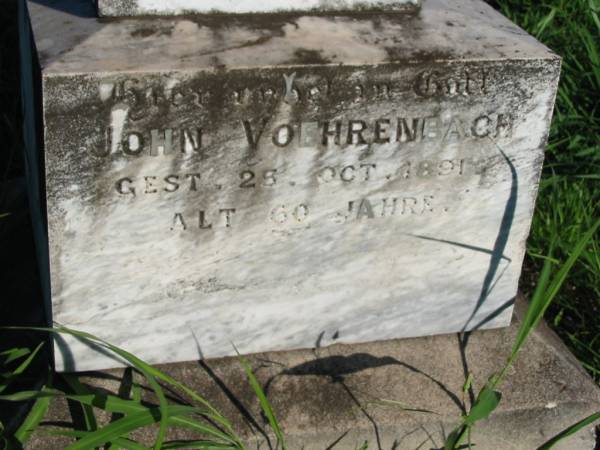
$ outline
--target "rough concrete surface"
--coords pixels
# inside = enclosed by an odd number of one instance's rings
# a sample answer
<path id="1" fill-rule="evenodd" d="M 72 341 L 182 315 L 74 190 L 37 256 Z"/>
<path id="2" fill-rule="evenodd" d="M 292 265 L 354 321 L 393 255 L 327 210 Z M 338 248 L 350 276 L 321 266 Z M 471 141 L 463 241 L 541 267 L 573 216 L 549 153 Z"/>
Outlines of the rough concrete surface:
<path id="1" fill-rule="evenodd" d="M 466 371 L 473 373 L 476 390 L 480 388 L 489 375 L 501 368 L 511 349 L 525 304 L 521 301 L 515 309 L 517 318 L 509 328 L 475 332 L 470 335 L 463 360 L 457 335 L 446 335 L 296 351 L 257 354 L 250 357 L 251 364 L 279 419 L 292 450 L 355 449 L 367 440 L 370 449 L 439 449 L 462 413 L 462 389 Z M 500 389 L 503 395 L 499 408 L 490 418 L 478 424 L 472 437 L 477 449 L 501 450 L 510 449 L 527 450 L 534 449 L 568 426 L 600 409 L 600 391 L 552 331 L 543 324 L 529 339 L 513 369 Z M 229 418 L 253 446 L 268 449 L 260 430 L 269 429 L 236 357 L 159 366 L 163 370 L 204 396 Z M 117 392 L 122 370 L 85 374 L 85 382 L 97 388 Z M 555 447 L 564 450 L 593 450 L 595 439 L 591 426 Z M 74 420 L 63 402 L 54 402 L 46 423 L 70 423 Z M 48 438 L 41 430 L 36 435 L 28 448 L 39 450 L 60 448 L 68 442 Z M 402 410 L 396 406 L 379 404 L 380 399 L 396 400 L 409 408 L 429 410 L 437 414 Z M 134 437 L 150 445 L 156 428 L 134 433 Z M 182 430 L 170 434 L 170 439 L 189 439 L 194 437 Z"/>

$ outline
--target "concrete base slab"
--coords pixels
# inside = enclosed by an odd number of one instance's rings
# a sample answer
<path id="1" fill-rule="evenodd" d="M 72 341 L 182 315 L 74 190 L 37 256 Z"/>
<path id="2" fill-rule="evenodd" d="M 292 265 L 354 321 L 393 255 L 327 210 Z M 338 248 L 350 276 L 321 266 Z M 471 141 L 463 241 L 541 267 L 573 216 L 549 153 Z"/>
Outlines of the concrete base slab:
<path id="1" fill-rule="evenodd" d="M 462 391 L 466 373 L 473 373 L 477 391 L 490 375 L 501 368 L 512 346 L 525 306 L 521 300 L 515 309 L 516 318 L 510 328 L 471 333 L 464 351 L 456 334 L 355 345 L 338 345 L 310 350 L 256 354 L 249 359 L 272 404 L 287 437 L 289 449 L 355 449 L 367 441 L 370 449 L 435 449 L 443 447 L 444 438 L 459 421 L 464 401 Z M 531 337 L 502 388 L 503 400 L 494 414 L 475 428 L 472 438 L 478 449 L 534 449 L 568 426 L 600 409 L 600 390 L 550 329 L 543 324 Z M 270 448 L 265 438 L 268 425 L 261 415 L 259 405 L 236 357 L 159 366 L 165 371 L 208 399 L 231 420 L 253 448 Z M 119 392 L 122 370 L 85 374 L 85 383 L 100 389 Z M 589 427 L 558 445 L 557 449 L 593 449 L 595 445 L 594 428 Z M 52 405 L 46 424 L 78 423 L 66 404 L 57 401 Z M 38 432 L 28 447 L 36 450 L 61 448 L 68 442 L 50 439 L 45 432 Z M 150 445 L 157 429 L 150 427 L 131 436 Z M 171 430 L 170 439 L 189 439 L 195 437 L 182 430 Z M 396 401 L 413 411 L 382 403 L 383 399 Z"/>

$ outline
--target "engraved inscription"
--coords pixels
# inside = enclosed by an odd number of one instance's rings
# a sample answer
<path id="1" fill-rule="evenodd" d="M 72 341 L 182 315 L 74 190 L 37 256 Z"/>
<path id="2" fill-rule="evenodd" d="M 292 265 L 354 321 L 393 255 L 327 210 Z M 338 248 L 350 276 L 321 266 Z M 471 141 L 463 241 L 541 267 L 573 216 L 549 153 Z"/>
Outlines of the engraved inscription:
<path id="1" fill-rule="evenodd" d="M 152 129 L 147 132 L 133 131 L 129 131 L 125 133 L 120 141 L 115 141 L 115 133 L 113 127 L 107 127 L 105 135 L 106 136 L 104 149 L 97 154 L 100 156 L 108 156 L 112 154 L 123 154 L 127 156 L 139 156 L 143 155 L 158 156 L 171 155 L 175 153 L 186 155 L 197 155 L 203 158 L 203 132 L 201 128 L 165 129 L 161 130 L 157 129 Z"/>
<path id="2" fill-rule="evenodd" d="M 458 73 L 447 73 L 437 70 L 427 70 L 420 73 L 417 77 L 414 87 L 415 91 L 419 96 L 426 97 L 448 97 L 482 95 L 487 94 L 488 90 L 489 76 L 489 72 L 485 69 L 472 70 L 464 69 Z"/>
<path id="3" fill-rule="evenodd" d="M 108 191 L 122 202 L 172 201 L 173 206 L 165 224 L 174 233 L 200 233 L 208 238 L 216 233 L 229 234 L 261 219 L 265 228 L 284 233 L 309 227 L 377 223 L 387 220 L 410 221 L 459 210 L 454 203 L 466 200 L 471 189 L 487 189 L 507 176 L 505 159 L 495 147 L 512 138 L 515 119 L 509 110 L 470 108 L 471 99 L 485 97 L 495 81 L 493 70 L 474 67 L 428 69 L 404 78 L 375 74 L 373 79 L 362 75 L 347 79 L 337 75 L 328 77 L 288 72 L 246 84 L 240 79 L 226 84 L 222 89 L 173 79 L 150 82 L 133 78 L 99 85 L 102 102 L 110 103 L 110 120 L 100 146 L 93 148 L 93 156 L 111 161 L 120 168 Z M 213 167 L 227 164 L 226 171 Z M 448 102 L 462 105 L 456 108 L 448 106 Z M 455 191 L 450 201 L 445 193 Z"/>
<path id="4" fill-rule="evenodd" d="M 255 152 L 263 145 L 270 144 L 277 148 L 285 148 L 295 145 L 302 146 L 340 147 L 394 144 L 401 145 L 427 141 L 456 142 L 471 138 L 478 139 L 500 139 L 512 136 L 513 120 L 509 113 L 492 113 L 470 118 L 455 115 L 444 117 L 440 115 L 433 116 L 366 119 L 326 120 L 314 122 L 280 123 L 272 124 L 269 118 L 241 120 L 240 126 L 246 141 L 248 149 Z M 114 129 L 108 126 L 105 134 L 106 138 L 104 148 L 97 156 L 122 155 L 131 157 L 148 156 L 174 156 L 178 155 L 202 158 L 210 157 L 206 144 L 207 134 L 202 127 L 173 129 L 153 129 L 146 131 L 133 130 L 124 132 L 122 140 L 115 142 Z"/>
<path id="5" fill-rule="evenodd" d="M 171 230 L 187 231 L 194 227 L 197 230 L 213 230 L 213 222 L 216 227 L 227 228 L 231 228 L 234 222 L 234 216 L 236 212 L 236 208 L 219 208 L 214 211 L 198 210 L 193 217 L 182 212 L 175 212 L 172 219 Z"/>

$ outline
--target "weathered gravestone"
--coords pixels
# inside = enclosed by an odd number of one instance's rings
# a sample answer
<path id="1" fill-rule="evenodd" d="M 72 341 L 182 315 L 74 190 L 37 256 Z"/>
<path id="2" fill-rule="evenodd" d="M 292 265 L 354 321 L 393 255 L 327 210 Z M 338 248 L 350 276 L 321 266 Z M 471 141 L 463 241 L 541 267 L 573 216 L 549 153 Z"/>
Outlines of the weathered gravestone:
<path id="1" fill-rule="evenodd" d="M 402 11 L 334 14 L 194 15 L 100 20 L 88 0 L 28 2 L 41 69 L 47 206 L 53 318 L 56 323 L 97 334 L 153 363 L 232 355 L 234 343 L 242 353 L 311 347 L 315 344 L 350 343 L 506 326 L 510 319 L 533 209 L 559 74 L 559 58 L 483 2 L 474 0 L 373 3 L 380 9 L 388 6 Z M 120 362 L 66 336 L 56 341 L 56 365 L 59 370 L 84 370 L 119 366 Z M 104 13 L 156 13 L 157 2 L 99 1 Z M 174 13 L 195 2 L 166 3 Z M 290 2 L 265 4 L 280 11 Z"/>

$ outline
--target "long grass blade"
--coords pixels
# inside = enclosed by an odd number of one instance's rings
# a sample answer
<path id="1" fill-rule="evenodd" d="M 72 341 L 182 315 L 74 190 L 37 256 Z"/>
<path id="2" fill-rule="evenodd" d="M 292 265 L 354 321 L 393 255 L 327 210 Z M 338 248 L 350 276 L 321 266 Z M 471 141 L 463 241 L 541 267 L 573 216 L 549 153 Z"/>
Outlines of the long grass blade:
<path id="1" fill-rule="evenodd" d="M 588 243 L 600 226 L 600 218 L 581 238 L 574 247 L 569 257 L 561 267 L 554 277 L 550 281 L 551 269 L 551 264 L 546 260 L 540 278 L 524 320 L 520 328 L 514 345 L 511 354 L 510 361 L 513 362 L 529 334 L 538 324 L 549 306 L 566 280 L 567 276 L 575 263 L 585 249 Z"/>
<path id="2" fill-rule="evenodd" d="M 113 413 L 129 414 L 134 413 L 141 412 L 148 409 L 148 408 L 136 402 L 129 400 L 124 400 L 118 397 L 101 393 L 79 394 L 66 394 L 61 391 L 48 389 L 44 391 L 23 391 L 13 394 L 0 396 L 0 400 L 17 402 L 43 398 L 62 397 L 75 401 L 83 405 L 97 407 L 108 412 Z"/>
<path id="3" fill-rule="evenodd" d="M 596 421 L 600 420 L 600 411 L 599 411 L 576 423 L 555 436 L 540 447 L 538 450 L 548 450 L 564 439 L 576 433 L 582 429 L 591 425 Z"/>
<path id="4" fill-rule="evenodd" d="M 45 397 L 37 399 L 27 417 L 14 434 L 14 438 L 24 447 L 27 442 L 30 438 L 32 434 L 42 421 L 50 405 L 51 397 Z"/>
<path id="5" fill-rule="evenodd" d="M 175 441 L 165 442 L 163 446 L 163 450 L 180 449 L 192 449 L 215 450 L 219 450 L 236 449 L 230 445 L 225 444 L 221 444 L 210 441 L 197 440 L 199 441 Z"/>
<path id="6" fill-rule="evenodd" d="M 43 346 L 44 344 L 42 341 L 36 348 L 33 352 L 29 353 L 29 355 L 12 373 L 9 377 L 2 381 L 0 385 L 0 394 L 17 378 L 28 368 L 37 355 Z M 18 351 L 14 354 L 22 354 L 22 352 Z M 11 357 L 9 355 L 9 360 Z"/>
<path id="7" fill-rule="evenodd" d="M 159 399 L 159 404 L 163 409 L 167 405 L 163 390 L 156 381 L 157 379 L 183 391 L 193 399 L 207 408 L 210 412 L 202 412 L 206 417 L 224 427 L 231 437 L 241 449 L 245 448 L 241 440 L 234 431 L 231 423 L 221 414 L 206 400 L 187 387 L 173 379 L 172 377 L 151 366 L 132 354 L 97 337 L 89 333 L 74 330 L 64 327 L 55 328 L 33 327 L 5 327 L 5 329 L 22 329 L 71 335 L 77 338 L 89 341 L 104 347 L 111 351 L 119 356 L 142 373 Z M 164 431 L 158 435 L 155 445 L 160 444 L 161 435 L 164 440 Z M 166 426 L 161 421 L 161 427 Z"/>
<path id="8" fill-rule="evenodd" d="M 42 399 L 60 396 L 64 397 L 90 407 L 96 407 L 110 413 L 115 413 L 129 415 L 143 412 L 149 410 L 150 408 L 132 400 L 125 400 L 113 395 L 109 395 L 98 392 L 78 395 L 67 394 L 54 390 L 49 390 L 44 392 L 32 391 L 25 391 L 10 395 L 0 396 L 0 400 L 7 401 L 25 401 L 35 399 Z M 208 435 L 232 444 L 237 444 L 237 441 L 227 434 L 212 425 L 206 423 L 202 423 L 188 417 L 180 416 L 169 417 L 168 422 L 169 425 L 190 429 L 203 434 Z M 189 406 L 189 414 L 197 414 L 205 417 L 207 414 L 205 410 L 195 407 Z M 236 448 L 240 448 L 238 444 Z"/>
<path id="9" fill-rule="evenodd" d="M 439 415 L 437 412 L 430 410 L 414 407 L 398 401 L 389 399 L 379 399 L 379 400 L 371 402 L 370 403 L 382 405 L 387 405 L 396 407 L 404 411 L 411 412 L 417 412 L 430 414 Z"/>
<path id="10" fill-rule="evenodd" d="M 31 350 L 27 348 L 14 348 L 1 352 L 0 353 L 0 357 L 6 357 L 2 365 L 7 365 L 14 361 L 23 357 L 31 353 Z"/>
<path id="11" fill-rule="evenodd" d="M 236 348 L 240 362 L 255 393 L 255 394 L 259 400 L 263 412 L 267 418 L 271 427 L 276 435 L 279 444 L 283 450 L 287 449 L 284 436 L 277 419 L 267 398 L 264 392 L 252 370 L 250 365 L 246 359 L 242 356 L 239 353 Z"/>
<path id="12" fill-rule="evenodd" d="M 80 402 L 83 412 L 84 419 L 85 425 L 87 431 L 95 431 L 97 428 L 97 423 L 93 408 L 91 405 L 81 402 Z M 76 376 L 68 375 L 64 375 L 63 378 L 71 388 L 75 394 L 84 395 L 88 393 L 88 389 L 84 386 L 81 383 Z"/>
<path id="13" fill-rule="evenodd" d="M 131 450 L 152 450 L 147 447 L 129 439 L 123 438 L 114 438 L 114 444 L 110 447 L 114 447 L 118 450 L 122 449 Z M 54 430 L 47 433 L 54 436 L 70 437 L 69 438 L 81 439 L 89 436 L 90 432 L 83 431 L 79 430 Z"/>
<path id="14" fill-rule="evenodd" d="M 193 430 L 202 434 L 215 437 L 229 443 L 228 445 L 233 444 L 235 448 L 240 448 L 238 442 L 233 439 L 228 435 L 219 430 L 213 426 L 199 422 L 188 417 L 180 416 L 169 418 L 169 424 L 173 426 L 189 429 Z"/>
<path id="15" fill-rule="evenodd" d="M 93 432 L 90 432 L 78 441 L 64 449 L 67 450 L 88 450 L 115 440 L 132 431 L 152 424 L 161 422 L 164 419 L 166 423 L 169 417 L 185 414 L 190 414 L 192 407 L 175 405 L 167 405 L 166 411 L 159 408 L 148 409 L 145 411 L 129 415 Z"/>

